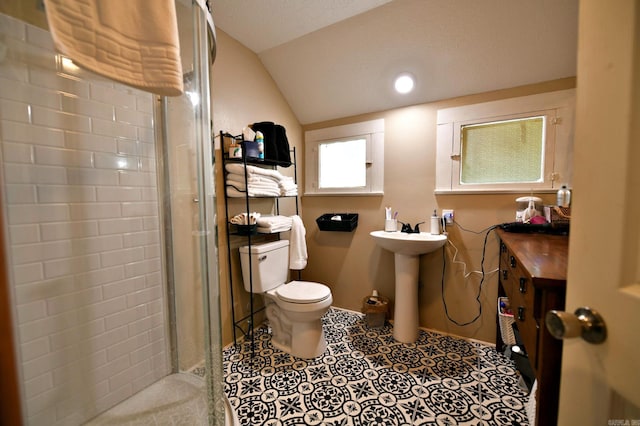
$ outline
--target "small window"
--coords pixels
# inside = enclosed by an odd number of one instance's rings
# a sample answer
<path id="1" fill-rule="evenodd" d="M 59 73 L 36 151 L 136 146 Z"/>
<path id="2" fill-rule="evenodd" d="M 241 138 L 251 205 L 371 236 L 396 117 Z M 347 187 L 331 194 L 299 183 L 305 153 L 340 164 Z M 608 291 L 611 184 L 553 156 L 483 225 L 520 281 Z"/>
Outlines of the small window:
<path id="1" fill-rule="evenodd" d="M 545 136 L 544 128 L 545 122 L 545 117 L 530 117 L 526 118 L 477 124 L 461 125 L 461 134 L 460 185 L 474 184 L 511 183 L 539 183 L 543 181 Z"/>
<path id="2" fill-rule="evenodd" d="M 374 195 L 383 193 L 384 133 L 384 119 L 365 122 L 310 131 L 305 133 L 305 168 L 306 172 L 305 187 L 305 195 Z"/>
<path id="3" fill-rule="evenodd" d="M 367 167 L 366 156 L 367 138 L 362 137 L 350 140 L 338 141 L 322 142 L 318 145 L 319 153 L 318 157 L 319 165 L 319 180 L 318 185 L 320 189 L 352 188 L 362 188 L 366 186 L 366 171 Z"/>
<path id="4" fill-rule="evenodd" d="M 438 111 L 437 157 L 436 166 L 436 193 L 459 192 L 511 192 L 555 190 L 564 184 L 570 185 L 572 173 L 571 155 L 573 143 L 573 125 L 575 90 L 568 90 L 448 109 Z"/>

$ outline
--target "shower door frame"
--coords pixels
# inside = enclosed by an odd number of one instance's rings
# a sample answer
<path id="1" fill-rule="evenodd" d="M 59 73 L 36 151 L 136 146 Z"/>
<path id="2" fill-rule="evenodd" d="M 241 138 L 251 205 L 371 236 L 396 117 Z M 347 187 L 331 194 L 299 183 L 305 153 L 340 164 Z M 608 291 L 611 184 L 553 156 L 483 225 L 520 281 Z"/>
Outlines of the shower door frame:
<path id="1" fill-rule="evenodd" d="M 208 414 L 209 425 L 224 424 L 226 415 L 224 407 L 224 391 L 222 383 L 222 349 L 220 307 L 219 275 L 217 244 L 216 195 L 212 177 L 214 165 L 212 123 L 212 112 L 210 91 L 211 85 L 211 67 L 216 55 L 216 35 L 212 17 L 207 4 L 201 0 L 192 0 L 193 10 L 193 59 L 192 84 L 200 98 L 193 110 L 195 117 L 195 133 L 197 194 L 193 201 L 197 205 L 198 217 L 198 228 L 192 231 L 198 241 L 198 250 L 202 288 L 202 312 L 204 324 L 204 341 L 205 385 L 207 394 Z M 175 301 L 176 295 L 175 280 L 171 272 L 173 268 L 172 259 L 173 255 L 166 242 L 171 241 L 171 209 L 163 203 L 162 211 L 163 223 L 161 231 L 165 240 L 165 266 L 168 301 L 169 329 L 171 344 L 170 360 L 173 373 L 180 373 L 180 357 L 177 332 L 178 311 Z M 169 104 L 165 96 L 157 106 L 156 113 L 161 119 L 161 145 L 157 148 L 159 167 L 159 189 L 167 194 L 170 192 L 168 163 L 165 159 L 169 151 L 166 139 L 170 132 L 168 116 Z"/>

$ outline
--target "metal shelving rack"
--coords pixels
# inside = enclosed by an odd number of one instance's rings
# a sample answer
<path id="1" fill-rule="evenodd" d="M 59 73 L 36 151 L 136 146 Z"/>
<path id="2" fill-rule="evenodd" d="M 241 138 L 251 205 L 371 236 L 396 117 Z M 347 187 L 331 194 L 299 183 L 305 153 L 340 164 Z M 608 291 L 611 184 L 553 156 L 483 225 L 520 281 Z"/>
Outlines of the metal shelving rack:
<path id="1" fill-rule="evenodd" d="M 250 313 L 239 319 L 236 319 L 233 281 L 231 247 L 231 235 L 241 235 L 232 230 L 232 226 L 229 215 L 229 197 L 227 195 L 226 174 L 228 173 L 225 166 L 229 163 L 243 164 L 244 168 L 245 188 L 248 188 L 248 174 L 246 166 L 248 165 L 276 169 L 283 164 L 277 161 L 253 158 L 243 155 L 242 159 L 233 158 L 229 158 L 228 153 L 224 153 L 224 138 L 232 138 L 237 141 L 242 141 L 242 135 L 233 135 L 220 131 L 220 137 L 222 148 L 222 163 L 225 192 L 224 196 L 225 204 L 225 214 L 227 238 L 227 247 L 231 309 L 233 328 L 233 335 L 234 345 L 238 345 L 237 338 L 237 330 L 241 331 L 245 337 L 249 337 L 251 342 L 252 356 L 254 355 L 254 315 L 262 309 L 256 311 L 254 303 L 253 282 L 251 256 L 249 256 L 250 292 Z M 295 198 L 295 213 L 299 214 L 299 204 L 298 195 L 280 196 L 249 196 L 247 191 L 247 195 L 244 198 L 246 213 L 250 212 L 251 200 L 258 199 L 273 199 L 275 204 L 275 215 L 280 214 L 280 198 Z M 294 181 L 297 185 L 297 166 L 296 149 L 294 146 L 290 151 L 294 171 Z M 251 253 L 252 240 L 254 236 L 249 233 L 249 235 L 244 236 L 247 240 L 247 245 Z M 242 327 L 242 322 L 248 321 L 246 332 Z M 300 277 L 300 270 L 298 274 Z"/>

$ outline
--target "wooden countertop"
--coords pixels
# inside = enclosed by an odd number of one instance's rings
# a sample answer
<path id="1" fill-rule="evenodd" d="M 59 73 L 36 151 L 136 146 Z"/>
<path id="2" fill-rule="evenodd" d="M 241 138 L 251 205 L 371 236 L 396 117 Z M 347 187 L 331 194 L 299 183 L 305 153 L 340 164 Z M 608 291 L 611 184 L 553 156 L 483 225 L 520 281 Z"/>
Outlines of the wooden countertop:
<path id="1" fill-rule="evenodd" d="M 539 284 L 556 285 L 559 283 L 564 286 L 566 281 L 568 261 L 568 236 L 530 233 L 517 233 L 507 232 L 501 229 L 497 229 L 497 234 L 501 239 L 509 248 L 532 277 L 539 280 Z"/>

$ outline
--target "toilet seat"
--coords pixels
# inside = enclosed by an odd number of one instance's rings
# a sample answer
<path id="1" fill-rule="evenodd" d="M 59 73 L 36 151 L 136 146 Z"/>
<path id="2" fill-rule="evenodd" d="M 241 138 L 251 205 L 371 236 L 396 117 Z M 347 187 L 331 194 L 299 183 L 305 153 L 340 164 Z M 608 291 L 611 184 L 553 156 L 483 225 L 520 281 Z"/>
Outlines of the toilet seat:
<path id="1" fill-rule="evenodd" d="M 319 302 L 326 299 L 331 296 L 331 292 L 329 288 L 323 284 L 306 281 L 291 281 L 290 283 L 282 285 L 275 289 L 276 296 L 281 300 L 291 303 L 295 303 L 306 304 Z"/>

